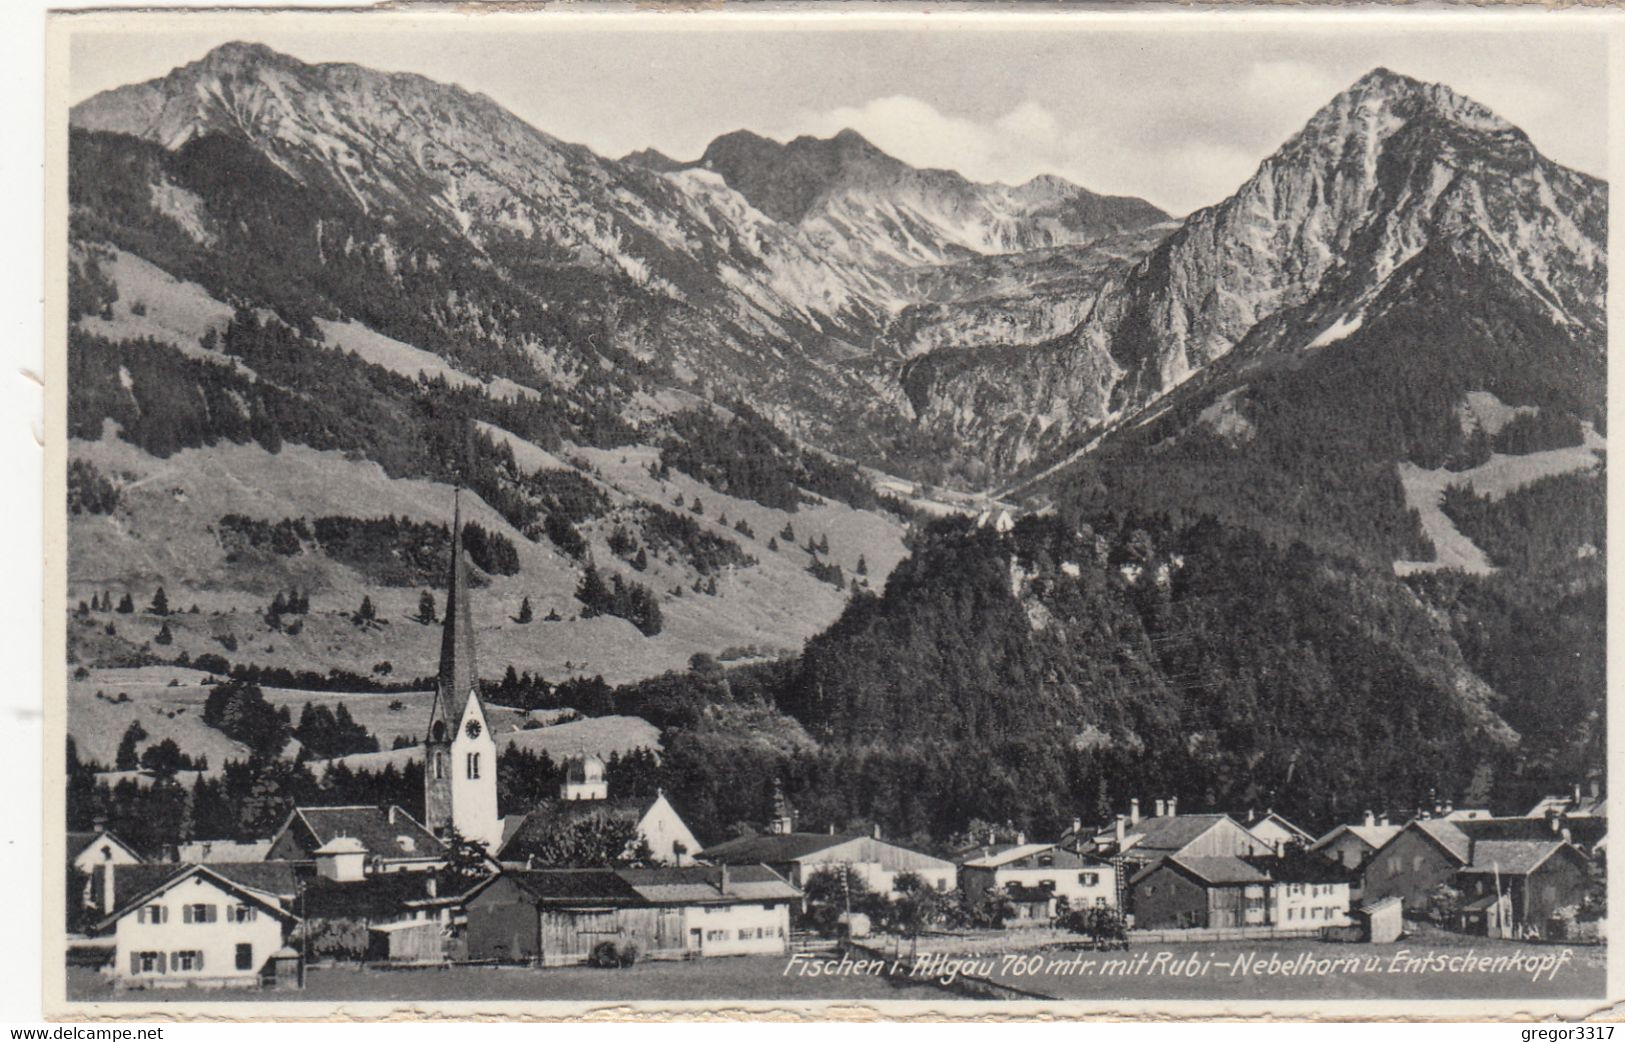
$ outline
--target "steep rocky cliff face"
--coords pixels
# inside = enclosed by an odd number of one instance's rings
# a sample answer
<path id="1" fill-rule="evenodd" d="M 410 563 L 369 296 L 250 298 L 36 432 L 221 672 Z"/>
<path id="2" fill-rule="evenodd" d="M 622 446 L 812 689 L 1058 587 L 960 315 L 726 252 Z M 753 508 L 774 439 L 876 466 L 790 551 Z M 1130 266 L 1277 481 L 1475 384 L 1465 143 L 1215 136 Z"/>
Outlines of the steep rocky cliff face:
<path id="1" fill-rule="evenodd" d="M 1606 185 L 1544 159 L 1520 130 L 1444 86 L 1424 84 L 1379 68 L 1328 104 L 1227 201 L 1194 214 L 1135 266 L 1115 272 L 1094 295 L 1085 318 L 1073 331 L 1026 351 L 1000 353 L 982 365 L 956 358 L 913 367 L 906 378 L 922 422 L 947 424 L 964 441 L 996 444 L 996 464 L 1008 470 L 1043 461 L 1136 413 L 1205 368 L 1243 347 L 1250 353 L 1323 347 L 1359 328 L 1397 270 L 1431 246 L 1508 276 L 1540 311 L 1600 352 L 1606 279 Z M 975 404 L 991 395 L 1009 403 L 1009 415 L 1023 417 L 1024 434 L 1008 420 L 970 418 Z M 1019 402 L 1010 398 L 1023 385 L 1034 389 Z"/>

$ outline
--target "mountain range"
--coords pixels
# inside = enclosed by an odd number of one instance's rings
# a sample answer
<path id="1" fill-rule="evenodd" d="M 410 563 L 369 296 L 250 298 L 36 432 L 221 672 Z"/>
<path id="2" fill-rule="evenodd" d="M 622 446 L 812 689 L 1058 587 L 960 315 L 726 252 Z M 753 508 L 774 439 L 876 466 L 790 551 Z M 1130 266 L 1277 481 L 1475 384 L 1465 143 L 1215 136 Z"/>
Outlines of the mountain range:
<path id="1" fill-rule="evenodd" d="M 350 629 L 345 607 L 364 589 L 397 621 L 435 579 L 358 549 L 329 517 L 440 520 L 453 482 L 478 494 L 470 516 L 514 550 L 488 556 L 487 661 L 630 682 L 709 653 L 756 661 L 818 643 L 779 703 L 822 741 L 875 741 L 874 720 L 909 716 L 873 689 L 825 695 L 843 663 L 919 640 L 906 597 L 975 598 L 920 579 L 920 533 L 934 517 L 1009 508 L 1079 520 L 1106 541 L 1092 558 L 1079 531 L 1042 539 L 1095 562 L 1158 641 L 1154 587 L 1212 548 L 1209 520 L 1289 553 L 1332 611 L 1380 613 L 1370 631 L 1306 634 L 1305 642 L 1370 642 L 1350 679 L 1394 693 L 1370 668 L 1388 649 L 1446 718 L 1483 730 L 1485 746 L 1511 757 L 1541 687 L 1480 642 L 1516 605 L 1539 605 L 1574 623 L 1554 645 L 1592 661 L 1602 537 L 1591 527 L 1605 426 L 1607 184 L 1545 158 L 1522 130 L 1449 88 L 1376 68 L 1327 103 L 1226 199 L 1183 218 L 1046 175 L 1013 187 L 907 165 L 852 131 L 780 142 L 743 130 L 720 136 L 691 162 L 644 149 L 616 160 L 547 135 L 481 95 L 414 75 L 303 61 L 238 42 L 152 81 L 111 90 L 74 106 L 69 159 L 73 597 L 164 584 L 204 610 L 172 627 L 173 650 L 216 652 L 226 633 L 252 662 L 427 675 L 431 648 L 409 627 Z M 1066 573 L 1048 550 L 973 596 L 1009 596 L 1011 634 L 1030 621 L 1039 660 L 1102 639 L 1056 605 Z M 1045 687 L 1043 710 L 1131 745 L 1180 727 L 1078 701 Z M 249 636 L 241 614 L 290 587 L 315 591 L 316 613 L 304 631 Z M 140 661 L 151 634 L 72 627 L 81 661 Z M 1581 697 L 1541 756 L 1595 742 L 1601 693 Z M 522 596 L 558 611 L 545 640 L 512 617 Z M 1237 636 L 1175 593 L 1175 604 L 1219 640 Z M 1149 675 L 1174 666 L 1138 646 L 1125 654 Z M 1108 683 L 1132 704 L 1143 680 Z M 1150 557 L 1132 549 L 1148 531 L 1160 545 Z M 901 561 L 914 586 L 884 583 Z M 917 618 L 952 620 L 933 600 Z M 589 569 L 607 588 L 581 595 Z"/>

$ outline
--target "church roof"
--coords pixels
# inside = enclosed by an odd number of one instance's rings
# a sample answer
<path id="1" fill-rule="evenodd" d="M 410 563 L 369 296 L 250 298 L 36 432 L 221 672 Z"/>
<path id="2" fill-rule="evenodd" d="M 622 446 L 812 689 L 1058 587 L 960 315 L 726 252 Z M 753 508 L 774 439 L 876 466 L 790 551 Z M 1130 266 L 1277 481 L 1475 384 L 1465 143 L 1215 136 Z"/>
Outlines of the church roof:
<path id="1" fill-rule="evenodd" d="M 468 700 L 478 684 L 478 673 L 475 656 L 474 625 L 469 598 L 469 579 L 463 544 L 459 497 L 454 507 L 451 560 L 449 570 L 447 599 L 442 628 L 442 643 L 436 695 L 431 713 L 431 723 L 444 719 L 449 730 L 458 727 L 465 713 Z"/>

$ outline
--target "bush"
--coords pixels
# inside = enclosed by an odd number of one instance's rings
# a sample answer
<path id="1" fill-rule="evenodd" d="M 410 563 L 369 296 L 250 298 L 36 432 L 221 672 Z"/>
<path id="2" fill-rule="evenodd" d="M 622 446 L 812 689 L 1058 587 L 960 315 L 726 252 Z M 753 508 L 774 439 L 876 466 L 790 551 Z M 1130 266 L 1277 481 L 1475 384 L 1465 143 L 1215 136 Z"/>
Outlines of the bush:
<path id="1" fill-rule="evenodd" d="M 619 942 L 605 939 L 592 948 L 589 958 L 589 964 L 599 968 L 628 968 L 634 964 L 639 954 L 638 946 L 632 941 Z"/>

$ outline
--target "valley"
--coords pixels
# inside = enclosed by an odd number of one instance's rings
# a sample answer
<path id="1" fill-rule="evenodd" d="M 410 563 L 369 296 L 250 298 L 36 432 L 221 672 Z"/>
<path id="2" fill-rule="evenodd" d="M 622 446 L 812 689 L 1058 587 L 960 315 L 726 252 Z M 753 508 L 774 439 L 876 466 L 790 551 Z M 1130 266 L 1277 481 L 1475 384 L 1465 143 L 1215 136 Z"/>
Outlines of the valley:
<path id="1" fill-rule="evenodd" d="M 302 706 L 344 707 L 379 747 L 341 758 L 368 796 L 415 799 L 406 778 L 436 664 L 453 498 L 460 491 L 481 680 L 506 685 L 499 733 L 509 781 L 573 750 L 615 756 L 622 779 L 665 786 L 707 839 L 762 819 L 766 791 L 780 778 L 812 821 L 944 842 L 975 818 L 1043 830 L 1175 776 L 1192 806 L 1276 805 L 1311 825 L 1347 817 L 1349 795 L 1473 791 L 1511 808 L 1600 756 L 1604 709 L 1600 603 L 1607 552 L 1595 525 L 1606 445 L 1606 184 L 1545 158 L 1521 130 L 1451 89 L 1378 68 L 1335 95 L 1226 199 L 1184 217 L 1047 176 L 1008 186 L 902 163 L 852 131 L 780 142 L 746 131 L 722 135 L 691 163 L 643 152 L 615 160 L 556 138 L 455 85 L 229 44 L 158 79 L 93 96 L 74 109 L 70 147 L 69 733 L 107 786 L 153 779 L 113 765 L 131 722 L 220 772 L 252 751 L 200 717 L 204 701 L 227 673 L 297 721 Z M 289 740 L 262 769 L 278 790 L 333 795 L 330 767 Z M 1485 635 L 1522 630 L 1563 671 L 1524 671 Z M 635 749 L 658 751 L 658 767 L 623 765 Z M 1035 794 L 1031 772 L 1065 780 Z"/>

